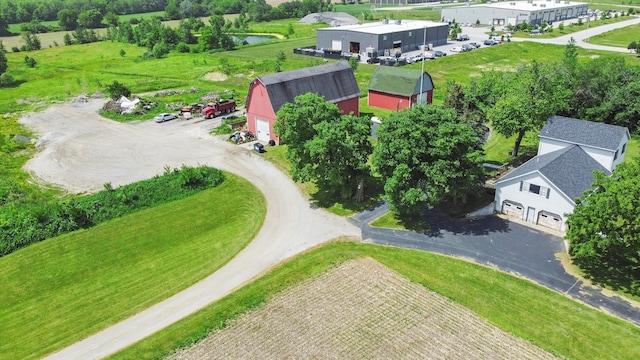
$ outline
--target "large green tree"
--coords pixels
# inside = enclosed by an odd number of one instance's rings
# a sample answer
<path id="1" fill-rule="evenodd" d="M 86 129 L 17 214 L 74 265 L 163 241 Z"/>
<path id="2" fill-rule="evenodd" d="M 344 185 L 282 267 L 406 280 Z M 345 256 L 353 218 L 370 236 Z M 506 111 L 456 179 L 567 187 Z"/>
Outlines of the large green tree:
<path id="1" fill-rule="evenodd" d="M 435 205 L 447 199 L 464 201 L 477 192 L 483 179 L 481 139 L 470 123 L 461 119 L 453 109 L 434 106 L 415 106 L 410 109 L 400 112 L 393 113 L 384 119 L 377 131 L 379 141 L 373 152 L 372 162 L 377 172 L 382 176 L 386 198 L 389 202 L 393 211 L 403 215 L 416 215 L 423 211 L 421 204 Z"/>
<path id="2" fill-rule="evenodd" d="M 369 174 L 367 161 L 372 149 L 369 139 L 371 128 L 370 119 L 351 115 L 343 116 L 337 105 L 326 102 L 324 98 L 316 94 L 308 93 L 296 97 L 293 103 L 285 103 L 277 113 L 278 120 L 274 127 L 278 135 L 288 146 L 286 157 L 291 163 L 291 176 L 296 181 L 315 181 L 320 190 L 345 198 L 354 194 L 359 181 Z"/>
<path id="3" fill-rule="evenodd" d="M 542 65 L 534 61 L 527 65 L 521 65 L 507 83 L 497 83 L 493 86 L 503 88 L 496 90 L 500 95 L 493 106 L 487 109 L 486 114 L 494 130 L 506 137 L 516 136 L 512 153 L 514 157 L 518 156 L 520 144 L 527 131 L 539 130 L 550 115 L 554 115 L 567 108 L 572 93 L 558 75 L 560 73 L 558 64 Z"/>
<path id="4" fill-rule="evenodd" d="M 78 15 L 75 10 L 69 9 L 62 9 L 57 13 L 57 17 L 59 25 L 62 29 L 67 30 L 75 30 L 78 25 Z"/>
<path id="5" fill-rule="evenodd" d="M 85 28 L 89 29 L 98 28 L 102 26 L 101 24 L 103 19 L 103 14 L 99 11 L 95 9 L 86 10 L 81 12 L 78 16 L 78 25 Z"/>
<path id="6" fill-rule="evenodd" d="M 579 199 L 573 213 L 568 215 L 566 236 L 570 243 L 570 252 L 576 263 L 597 279 L 612 286 L 623 287 L 640 296 L 640 211 L 640 160 L 618 164 L 611 177 L 596 171 L 594 178 L 593 189 L 588 191 Z"/>

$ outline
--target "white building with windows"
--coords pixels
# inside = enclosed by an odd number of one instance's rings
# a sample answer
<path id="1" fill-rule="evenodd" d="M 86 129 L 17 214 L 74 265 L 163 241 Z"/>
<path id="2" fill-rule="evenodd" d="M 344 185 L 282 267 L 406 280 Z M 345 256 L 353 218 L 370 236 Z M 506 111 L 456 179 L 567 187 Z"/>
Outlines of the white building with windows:
<path id="1" fill-rule="evenodd" d="M 494 2 L 488 1 L 483 4 L 449 7 L 442 8 L 442 17 L 443 21 L 451 22 L 455 20 L 458 23 L 471 23 L 475 24 L 478 20 L 481 24 L 488 25 L 502 26 L 509 25 L 517 25 L 524 22 L 532 24 L 539 25 L 544 21 L 548 23 L 565 20 L 587 15 L 588 11 L 588 4 L 563 0 L 529 0 L 525 1 L 514 1 Z"/>
<path id="2" fill-rule="evenodd" d="M 566 228 L 566 214 L 571 213 L 576 205 L 576 199 L 592 186 L 594 169 L 609 175 L 617 165 L 623 161 L 630 136 L 628 129 L 623 127 L 552 115 L 539 133 L 540 141 L 537 156 L 497 180 L 494 202 L 495 210 L 516 218 L 564 232 Z"/>

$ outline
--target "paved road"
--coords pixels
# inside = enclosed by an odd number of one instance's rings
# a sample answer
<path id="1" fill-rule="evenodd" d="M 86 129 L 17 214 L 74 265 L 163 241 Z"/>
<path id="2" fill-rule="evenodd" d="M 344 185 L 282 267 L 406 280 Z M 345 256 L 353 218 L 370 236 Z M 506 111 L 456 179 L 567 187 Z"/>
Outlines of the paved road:
<path id="1" fill-rule="evenodd" d="M 561 238 L 494 216 L 473 220 L 450 220 L 438 209 L 428 210 L 426 216 L 432 228 L 424 233 L 371 227 L 368 223 L 388 212 L 388 204 L 382 203 L 349 219 L 362 229 L 363 242 L 428 251 L 463 258 L 532 280 L 557 292 L 566 294 L 575 299 L 640 326 L 640 309 L 626 299 L 604 294 L 600 288 L 589 286 L 565 271 L 556 254 L 565 251 L 564 244 Z"/>

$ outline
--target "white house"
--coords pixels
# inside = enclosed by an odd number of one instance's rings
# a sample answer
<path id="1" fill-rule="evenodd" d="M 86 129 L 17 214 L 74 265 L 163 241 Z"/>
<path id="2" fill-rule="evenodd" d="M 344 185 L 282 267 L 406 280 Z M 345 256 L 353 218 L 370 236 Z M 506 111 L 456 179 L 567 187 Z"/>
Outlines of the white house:
<path id="1" fill-rule="evenodd" d="M 513 217 L 561 231 L 565 231 L 566 214 L 571 213 L 576 205 L 575 200 L 591 187 L 593 180 L 593 173 L 595 169 L 609 175 L 617 165 L 623 161 L 630 136 L 628 129 L 623 127 L 552 115 L 539 133 L 540 141 L 537 156 L 497 180 L 494 202 L 495 210 Z"/>

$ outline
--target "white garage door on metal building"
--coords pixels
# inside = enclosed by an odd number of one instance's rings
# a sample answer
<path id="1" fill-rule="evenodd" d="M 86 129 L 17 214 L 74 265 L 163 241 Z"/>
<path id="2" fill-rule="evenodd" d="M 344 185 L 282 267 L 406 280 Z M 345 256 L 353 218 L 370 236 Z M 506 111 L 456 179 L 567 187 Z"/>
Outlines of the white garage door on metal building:
<path id="1" fill-rule="evenodd" d="M 268 142 L 270 139 L 270 132 L 269 121 L 267 120 L 256 118 L 256 127 L 257 133 L 256 135 L 258 140 Z"/>
<path id="2" fill-rule="evenodd" d="M 540 211 L 538 215 L 537 224 L 543 226 L 559 231 L 561 231 L 562 223 L 562 218 L 558 215 L 544 211 Z"/>
<path id="3" fill-rule="evenodd" d="M 342 40 L 332 40 L 332 46 L 331 50 L 338 51 L 342 51 Z"/>
<path id="4" fill-rule="evenodd" d="M 509 216 L 514 217 L 519 219 L 523 219 L 524 211 L 524 207 L 520 204 L 506 200 L 503 202 L 502 211 L 503 213 Z"/>

